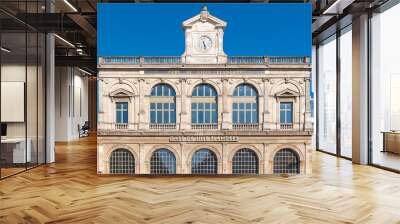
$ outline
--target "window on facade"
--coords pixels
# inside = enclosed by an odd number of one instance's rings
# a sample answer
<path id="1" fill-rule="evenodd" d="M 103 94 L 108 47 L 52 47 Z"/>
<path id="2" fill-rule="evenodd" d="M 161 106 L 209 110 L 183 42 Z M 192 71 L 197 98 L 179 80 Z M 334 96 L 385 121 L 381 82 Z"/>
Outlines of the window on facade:
<path id="1" fill-rule="evenodd" d="M 170 151 L 166 149 L 157 149 L 153 154 L 150 161 L 150 173 L 153 174 L 175 174 L 176 172 L 176 159 L 173 153 Z"/>
<path id="2" fill-rule="evenodd" d="M 175 97 L 176 95 L 174 89 L 170 86 L 166 84 L 160 84 L 153 87 L 151 91 L 150 106 L 150 122 L 153 128 L 160 124 L 167 125 L 169 124 L 174 125 L 176 122 L 176 106 Z"/>
<path id="3" fill-rule="evenodd" d="M 116 105 L 116 123 L 119 124 L 127 124 L 128 122 L 128 103 L 126 102 L 117 102 Z"/>
<path id="4" fill-rule="evenodd" d="M 218 163 L 216 155 L 210 150 L 208 149 L 201 149 L 197 151 L 193 154 L 192 161 L 192 174 L 217 174 L 217 170 Z"/>
<path id="5" fill-rule="evenodd" d="M 280 120 L 281 128 L 292 128 L 293 122 L 293 103 L 291 102 L 281 102 L 280 105 Z"/>
<path id="6" fill-rule="evenodd" d="M 258 104 L 257 97 L 258 95 L 254 87 L 248 84 L 241 84 L 236 87 L 233 94 L 232 120 L 233 124 L 258 124 Z"/>
<path id="7" fill-rule="evenodd" d="M 110 173 L 113 174 L 134 174 L 135 172 L 135 162 L 134 157 L 131 152 L 125 149 L 115 149 L 111 154 L 109 163 L 110 167 Z"/>
<path id="8" fill-rule="evenodd" d="M 300 165 L 299 158 L 296 152 L 290 149 L 281 149 L 276 153 L 274 157 L 273 168 L 275 174 L 296 174 L 300 173 Z"/>
<path id="9" fill-rule="evenodd" d="M 197 124 L 209 124 L 216 125 L 218 121 L 217 94 L 216 90 L 211 86 L 207 84 L 200 84 L 193 89 L 192 96 L 192 124 L 196 125 Z"/>
<path id="10" fill-rule="evenodd" d="M 253 150 L 247 149 L 240 149 L 240 150 L 236 152 L 232 160 L 232 173 L 235 174 L 258 174 L 258 158 L 256 154 Z"/>

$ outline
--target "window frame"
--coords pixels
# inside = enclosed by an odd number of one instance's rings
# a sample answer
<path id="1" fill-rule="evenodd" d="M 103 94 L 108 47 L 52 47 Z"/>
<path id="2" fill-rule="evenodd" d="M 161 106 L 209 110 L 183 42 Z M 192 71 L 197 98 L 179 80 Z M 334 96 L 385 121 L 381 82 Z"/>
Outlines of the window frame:
<path id="1" fill-rule="evenodd" d="M 243 125 L 249 124 L 254 125 L 259 123 L 259 99 L 258 101 L 259 95 L 257 89 L 253 85 L 246 83 L 242 83 L 237 85 L 234 90 L 232 96 L 232 124 L 236 124 Z M 256 95 L 247 95 L 246 88 L 243 88 L 243 91 L 241 91 L 241 87 L 246 87 L 250 89 L 250 93 L 254 93 Z M 247 116 L 248 112 L 250 116 L 250 122 L 247 122 Z M 241 122 L 241 114 L 243 114 L 243 122 Z M 250 104 L 250 108 L 247 108 L 248 104 Z M 243 108 L 240 106 L 243 105 Z M 243 94 L 240 93 L 243 92 Z"/>

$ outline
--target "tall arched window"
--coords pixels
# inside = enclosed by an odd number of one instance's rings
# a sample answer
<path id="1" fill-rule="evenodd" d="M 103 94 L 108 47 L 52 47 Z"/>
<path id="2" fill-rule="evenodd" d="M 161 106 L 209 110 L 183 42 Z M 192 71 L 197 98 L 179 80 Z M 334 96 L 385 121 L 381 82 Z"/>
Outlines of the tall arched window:
<path id="1" fill-rule="evenodd" d="M 197 151 L 193 154 L 192 161 L 192 174 L 217 174 L 218 170 L 218 163 L 216 155 L 211 150 L 207 149 L 201 149 Z"/>
<path id="2" fill-rule="evenodd" d="M 249 149 L 239 149 L 235 154 L 232 160 L 232 173 L 235 174 L 258 174 L 258 169 L 259 163 L 257 155 L 253 150 Z"/>
<path id="3" fill-rule="evenodd" d="M 150 173 L 153 174 L 175 174 L 176 172 L 176 159 L 173 153 L 167 149 L 159 149 L 152 153 L 153 154 L 150 161 Z"/>
<path id="4" fill-rule="evenodd" d="M 109 160 L 110 172 L 112 174 L 134 174 L 135 172 L 135 162 L 134 157 L 130 151 L 126 149 L 117 149 L 112 152 Z"/>
<path id="5" fill-rule="evenodd" d="M 217 91 L 209 84 L 198 84 L 194 89 L 192 93 L 192 128 L 197 129 L 217 129 L 218 125 Z"/>
<path id="6" fill-rule="evenodd" d="M 164 129 L 175 128 L 176 118 L 176 108 L 175 97 L 176 95 L 174 89 L 170 86 L 166 84 L 158 84 L 152 88 L 151 92 L 150 103 L 150 127 L 157 129 Z"/>
<path id="7" fill-rule="evenodd" d="M 275 154 L 274 159 L 273 165 L 275 174 L 296 174 L 300 173 L 300 162 L 299 157 L 297 153 L 291 149 L 281 149 Z"/>
<path id="8" fill-rule="evenodd" d="M 257 129 L 258 127 L 258 95 L 256 89 L 252 86 L 248 84 L 239 84 L 235 89 L 233 93 L 232 117 L 233 128 L 236 129 L 244 128 Z"/>

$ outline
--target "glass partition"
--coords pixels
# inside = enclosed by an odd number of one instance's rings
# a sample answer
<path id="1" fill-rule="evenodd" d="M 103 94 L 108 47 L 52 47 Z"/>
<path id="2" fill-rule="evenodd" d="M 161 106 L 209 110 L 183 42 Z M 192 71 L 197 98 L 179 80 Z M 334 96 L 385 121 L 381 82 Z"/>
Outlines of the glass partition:
<path id="1" fill-rule="evenodd" d="M 4 178 L 11 175 L 18 173 L 45 163 L 45 69 L 45 61 L 46 57 L 45 48 L 46 40 L 44 34 L 27 24 L 13 17 L 12 14 L 5 14 L 0 11 L 0 45 L 1 49 L 0 66 L 0 88 L 1 92 L 0 103 L 1 136 L 0 153 L 0 178 Z M 32 13 L 39 13 L 43 12 L 44 1 L 19 1 L 17 5 L 11 2 L 1 2 L 0 7 L 4 7 L 15 10 L 18 16 L 23 16 L 25 12 Z"/>

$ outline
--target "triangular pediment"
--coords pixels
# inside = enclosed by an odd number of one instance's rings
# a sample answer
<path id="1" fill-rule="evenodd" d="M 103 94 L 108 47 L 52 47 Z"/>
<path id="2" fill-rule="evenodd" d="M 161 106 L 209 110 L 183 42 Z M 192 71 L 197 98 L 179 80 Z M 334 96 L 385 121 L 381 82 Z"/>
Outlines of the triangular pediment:
<path id="1" fill-rule="evenodd" d="M 184 28 L 192 27 L 195 24 L 199 22 L 205 23 L 206 22 L 210 23 L 217 27 L 222 27 L 222 28 L 226 27 L 227 23 L 224 21 L 214 16 L 209 13 L 206 7 L 204 7 L 200 14 L 197 15 L 189 19 L 185 20 L 182 24 Z"/>
<path id="2" fill-rule="evenodd" d="M 292 90 L 288 89 L 285 89 L 275 94 L 275 96 L 280 97 L 294 97 L 299 96 L 299 93 L 296 92 Z"/>
<path id="3" fill-rule="evenodd" d="M 127 90 L 121 88 L 116 90 L 115 90 L 110 93 L 110 97 L 118 98 L 127 97 L 132 97 L 133 95 L 133 93 Z"/>

